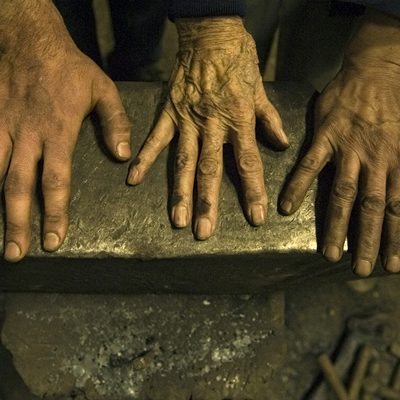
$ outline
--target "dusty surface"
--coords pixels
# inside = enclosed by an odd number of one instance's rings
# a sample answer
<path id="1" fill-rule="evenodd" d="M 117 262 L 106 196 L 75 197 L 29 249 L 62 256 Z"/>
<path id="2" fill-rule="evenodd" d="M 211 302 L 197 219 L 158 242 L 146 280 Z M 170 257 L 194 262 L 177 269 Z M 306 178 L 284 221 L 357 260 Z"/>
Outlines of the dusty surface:
<path id="1" fill-rule="evenodd" d="M 145 296 L 97 296 L 18 294 L 7 295 L 6 306 L 7 317 L 3 329 L 2 340 L 13 355 L 16 368 L 34 395 L 48 399 L 84 394 L 86 399 L 146 399 L 173 400 L 202 399 L 219 400 L 225 398 L 238 399 L 258 399 L 269 392 L 274 393 L 271 378 L 282 365 L 285 357 L 284 324 L 284 302 L 282 294 L 277 293 L 268 298 L 260 297 Z"/>
<path id="2" fill-rule="evenodd" d="M 143 390 L 138 395 L 127 398 L 139 399 L 146 393 L 148 399 L 159 399 L 166 387 L 176 387 L 178 391 L 168 392 L 177 399 L 192 400 L 205 398 L 200 395 L 205 392 L 208 398 L 222 400 L 233 393 L 226 388 L 234 382 L 228 371 L 238 373 L 255 369 L 254 361 L 262 366 L 259 372 L 270 379 L 273 365 L 278 368 L 283 359 L 285 347 L 277 330 L 271 336 L 270 327 L 262 323 L 260 315 L 269 308 L 259 297 L 171 296 L 136 296 L 135 300 L 125 299 L 125 306 L 121 307 L 122 297 L 98 296 L 83 296 L 88 300 L 81 310 L 75 309 L 75 317 L 71 313 L 74 308 L 67 296 L 41 295 L 41 302 L 32 302 L 29 313 L 19 314 L 23 303 L 10 302 L 7 307 L 15 311 L 12 318 L 14 330 L 8 321 L 6 335 L 15 343 L 20 343 L 21 336 L 33 339 L 33 331 L 21 332 L 22 326 L 36 326 L 43 341 L 51 346 L 36 346 L 36 353 L 24 354 L 24 345 L 19 349 L 20 359 L 13 358 L 20 369 L 25 357 L 31 357 L 30 365 L 25 364 L 24 373 L 36 387 L 49 383 L 37 366 L 46 351 L 70 376 L 69 387 L 86 386 L 87 393 L 97 393 L 101 378 L 108 381 L 103 386 L 115 391 L 128 388 L 133 375 L 141 377 Z M 345 284 L 335 284 L 286 292 L 286 315 L 285 332 L 287 355 L 283 365 L 266 384 L 270 399 L 311 400 L 319 386 L 320 374 L 317 358 L 320 353 L 326 352 L 333 358 L 335 352 L 340 354 L 346 322 L 352 317 L 386 315 L 395 327 L 400 319 L 400 277 L 393 276 L 372 281 L 366 280 L 355 289 Z M 377 379 L 389 384 L 398 361 L 385 344 L 380 343 L 371 365 L 371 374 L 377 369 L 381 371 Z M 14 379 L 1 382 L 0 390 L 9 394 L 1 400 L 29 398 L 11 368 L 11 357 L 4 347 L 1 353 L 1 365 Z M 255 390 L 265 390 L 264 384 L 260 384 L 260 375 L 255 374 L 249 385 Z M 49 301 L 64 311 L 64 315 L 50 312 Z M 49 362 L 44 362 L 46 373 L 54 375 L 55 370 L 51 368 Z M 102 314 L 109 306 L 115 311 L 105 318 Z M 209 397 L 225 388 L 224 397 Z M 90 386 L 86 371 L 96 378 Z M 63 317 L 76 322 L 62 325 Z M 242 393 L 249 399 L 265 397 L 251 397 L 251 391 Z M 124 382 L 119 381 L 123 373 L 130 378 Z M 157 310 L 164 310 L 164 316 L 159 320 Z M 111 322 L 124 319 L 127 326 Z M 25 397 L 12 397 L 12 393 L 24 393 Z M 28 298 L 32 295 L 16 295 L 15 299 Z M 331 400 L 329 393 L 317 400 Z M 194 385 L 193 374 L 197 374 L 198 384 Z M 104 338 L 95 344 L 92 340 L 96 337 Z M 176 369 L 175 380 L 171 372 L 168 368 Z M 272 350 L 265 346 L 268 342 L 273 345 Z M 350 353 L 348 359 L 353 360 L 355 353 Z M 90 324 L 84 323 L 85 318 L 92 320 Z M 142 363 L 150 365 L 141 370 Z M 282 357 L 275 357 L 278 349 Z M 146 382 L 146 378 L 153 374 L 153 378 Z M 145 356 L 143 361 L 138 358 L 141 354 Z M 344 371 L 346 384 L 348 371 Z M 111 382 L 118 382 L 113 389 Z M 150 298 L 153 310 L 150 314 Z M 53 346 L 57 341 L 57 351 Z M 398 330 L 395 334 L 398 343 Z M 164 367 L 157 366 L 160 361 Z M 72 395 L 79 395 L 79 390 Z"/>

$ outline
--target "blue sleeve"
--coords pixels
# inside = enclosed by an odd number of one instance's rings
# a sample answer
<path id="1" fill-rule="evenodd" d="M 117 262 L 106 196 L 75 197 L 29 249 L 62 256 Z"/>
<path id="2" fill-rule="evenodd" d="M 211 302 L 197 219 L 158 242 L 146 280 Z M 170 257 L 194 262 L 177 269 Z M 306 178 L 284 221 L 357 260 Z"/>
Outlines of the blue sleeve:
<path id="1" fill-rule="evenodd" d="M 359 4 L 374 8 L 387 13 L 400 17 L 400 0 L 346 0 L 350 2 Z"/>
<path id="2" fill-rule="evenodd" d="M 230 15 L 245 16 L 245 7 L 244 0 L 171 0 L 168 16 L 172 20 L 179 17 L 196 17 L 217 16 Z"/>

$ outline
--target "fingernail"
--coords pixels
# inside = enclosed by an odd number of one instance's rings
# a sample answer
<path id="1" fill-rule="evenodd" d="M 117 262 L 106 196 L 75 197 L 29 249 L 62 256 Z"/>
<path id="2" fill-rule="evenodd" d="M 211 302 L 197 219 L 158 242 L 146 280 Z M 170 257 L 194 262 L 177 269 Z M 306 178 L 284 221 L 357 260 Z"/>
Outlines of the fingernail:
<path id="1" fill-rule="evenodd" d="M 353 269 L 354 273 L 360 276 L 365 277 L 369 275 L 372 271 L 372 265 L 370 261 L 366 260 L 360 260 L 354 265 Z"/>
<path id="2" fill-rule="evenodd" d="M 187 208 L 184 206 L 176 206 L 173 211 L 173 221 L 176 227 L 183 227 L 187 226 L 188 222 L 188 215 Z"/>
<path id="3" fill-rule="evenodd" d="M 284 144 L 287 148 L 290 147 L 290 143 L 288 138 L 284 132 L 285 131 L 281 130 L 281 136 L 283 144 Z"/>
<path id="4" fill-rule="evenodd" d="M 388 258 L 385 264 L 385 269 L 389 272 L 393 273 L 397 273 L 400 272 L 400 258 L 397 256 L 392 256 Z"/>
<path id="5" fill-rule="evenodd" d="M 287 214 L 289 214 L 291 211 L 293 207 L 293 204 L 289 201 L 286 200 L 282 202 L 280 206 L 282 211 Z"/>
<path id="6" fill-rule="evenodd" d="M 139 182 L 138 181 L 139 171 L 135 168 L 133 168 L 130 173 L 127 180 L 128 184 L 135 185 Z"/>
<path id="7" fill-rule="evenodd" d="M 201 240 L 205 240 L 211 236 L 211 229 L 212 229 L 210 220 L 207 218 L 202 218 L 198 219 L 196 233 L 196 237 Z"/>
<path id="8" fill-rule="evenodd" d="M 327 246 L 323 252 L 323 256 L 329 261 L 335 262 L 339 260 L 341 256 L 341 250 L 338 246 L 332 245 L 328 246 Z"/>
<path id="9" fill-rule="evenodd" d="M 251 207 L 251 215 L 252 223 L 257 226 L 260 225 L 262 225 L 265 221 L 265 214 L 264 207 L 261 205 L 255 205 Z"/>
<path id="10" fill-rule="evenodd" d="M 6 248 L 4 255 L 5 260 L 14 261 L 19 259 L 21 255 L 21 250 L 19 246 L 14 242 L 11 241 L 7 243 Z"/>
<path id="11" fill-rule="evenodd" d="M 51 233 L 47 233 L 44 238 L 43 245 L 44 249 L 48 251 L 53 251 L 57 249 L 58 249 L 60 242 L 60 237 L 55 233 L 49 232 Z"/>
<path id="12" fill-rule="evenodd" d="M 130 158 L 131 155 L 130 146 L 128 142 L 120 142 L 117 147 L 117 151 L 118 155 L 122 158 Z"/>

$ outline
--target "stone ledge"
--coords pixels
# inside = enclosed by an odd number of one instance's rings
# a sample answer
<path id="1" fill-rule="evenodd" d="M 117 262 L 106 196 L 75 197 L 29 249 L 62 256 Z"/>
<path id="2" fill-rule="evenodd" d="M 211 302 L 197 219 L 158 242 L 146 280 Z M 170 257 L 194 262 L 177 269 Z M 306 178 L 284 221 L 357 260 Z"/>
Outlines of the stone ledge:
<path id="1" fill-rule="evenodd" d="M 125 183 L 129 163 L 115 163 L 103 153 L 95 121 L 88 119 L 84 121 L 74 157 L 69 233 L 63 247 L 54 254 L 43 252 L 40 241 L 40 212 L 39 201 L 34 208 L 32 240 L 28 256 L 17 265 L 0 261 L 0 290 L 22 291 L 93 292 L 122 292 L 249 293 L 263 292 L 273 287 L 285 287 L 303 281 L 326 281 L 354 278 L 347 263 L 349 258 L 346 254 L 343 261 L 334 265 L 326 263 L 317 252 L 316 227 L 322 224 L 315 218 L 317 183 L 312 186 L 300 210 L 293 217 L 283 217 L 277 213 L 278 196 L 285 179 L 290 172 L 306 137 L 306 111 L 313 92 L 308 86 L 291 83 L 265 83 L 268 95 L 282 116 L 285 130 L 291 141 L 291 148 L 284 152 L 277 152 L 267 146 L 260 133 L 259 146 L 265 169 L 265 178 L 269 199 L 269 218 L 264 226 L 256 228 L 250 226 L 244 217 L 240 202 L 241 197 L 239 179 L 231 157 L 232 150 L 227 146 L 225 153 L 225 171 L 221 185 L 218 226 L 214 236 L 205 242 L 194 240 L 191 228 L 172 229 L 169 219 L 169 200 L 171 193 L 173 156 L 176 143 L 172 143 L 158 158 L 143 184 L 129 188 Z M 136 155 L 155 121 L 166 87 L 160 83 L 142 83 L 125 82 L 117 84 L 132 125 L 132 151 Z M 323 205 L 326 200 L 322 198 L 319 203 Z M 377 267 L 377 274 L 381 274 L 381 268 Z"/>

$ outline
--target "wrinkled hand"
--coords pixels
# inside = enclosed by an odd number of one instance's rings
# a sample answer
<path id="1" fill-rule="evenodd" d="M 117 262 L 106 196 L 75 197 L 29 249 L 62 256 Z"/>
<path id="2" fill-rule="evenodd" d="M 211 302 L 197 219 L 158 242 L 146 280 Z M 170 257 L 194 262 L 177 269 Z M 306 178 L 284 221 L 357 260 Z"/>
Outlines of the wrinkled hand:
<path id="1" fill-rule="evenodd" d="M 236 162 L 242 182 L 246 213 L 250 222 L 255 225 L 263 224 L 267 215 L 267 198 L 264 185 L 262 164 L 255 137 L 255 127 L 256 115 L 264 124 L 270 141 L 282 150 L 289 146 L 283 130 L 280 117 L 265 95 L 260 74 L 254 41 L 245 29 L 239 16 L 196 19 L 180 19 L 175 21 L 179 36 L 179 50 L 175 66 L 171 76 L 169 97 L 159 120 L 130 169 L 128 183 L 135 185 L 141 182 L 158 155 L 173 138 L 175 131 L 180 131 L 175 166 L 175 176 L 172 200 L 171 220 L 176 227 L 186 227 L 192 219 L 194 181 L 197 169 L 197 184 L 198 194 L 194 232 L 197 238 L 203 240 L 209 238 L 216 228 L 219 190 L 223 169 L 223 143 L 230 142 L 233 146 Z M 198 147 L 201 140 L 201 151 Z"/>
<path id="2" fill-rule="evenodd" d="M 37 165 L 43 158 L 42 186 L 44 201 L 43 244 L 44 250 L 53 251 L 60 247 L 66 235 L 68 223 L 68 209 L 70 190 L 72 156 L 82 120 L 95 107 L 104 129 L 104 139 L 112 154 L 120 160 L 129 159 L 130 125 L 114 84 L 95 64 L 78 50 L 69 35 L 60 16 L 50 0 L 6 0 L 1 2 L 0 21 L 0 180 L 5 178 L 4 185 L 6 208 L 5 259 L 17 262 L 23 258 L 28 250 L 31 232 L 31 214 Z"/>
<path id="3" fill-rule="evenodd" d="M 337 261 L 341 258 L 351 212 L 356 202 L 359 206 L 357 239 L 352 257 L 352 265 L 355 273 L 364 277 L 370 274 L 376 261 L 382 239 L 383 264 L 387 271 L 400 272 L 400 19 L 371 11 L 365 18 L 360 28 L 353 38 L 347 50 L 343 66 L 336 78 L 327 86 L 318 100 L 315 117 L 315 136 L 312 146 L 301 162 L 283 195 L 280 207 L 284 214 L 291 214 L 298 209 L 309 186 L 329 160 L 337 167 L 327 210 L 327 218 L 322 243 L 322 253 L 327 260 Z"/>

